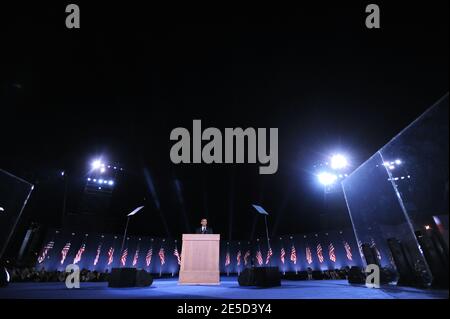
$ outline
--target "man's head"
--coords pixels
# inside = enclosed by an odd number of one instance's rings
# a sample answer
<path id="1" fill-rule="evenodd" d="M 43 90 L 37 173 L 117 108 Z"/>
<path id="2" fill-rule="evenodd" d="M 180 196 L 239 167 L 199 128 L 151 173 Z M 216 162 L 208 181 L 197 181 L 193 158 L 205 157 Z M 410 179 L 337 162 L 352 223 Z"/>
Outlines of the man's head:
<path id="1" fill-rule="evenodd" d="M 208 219 L 204 218 L 202 219 L 201 220 L 201 225 L 205 227 L 207 226 L 207 220 Z"/>

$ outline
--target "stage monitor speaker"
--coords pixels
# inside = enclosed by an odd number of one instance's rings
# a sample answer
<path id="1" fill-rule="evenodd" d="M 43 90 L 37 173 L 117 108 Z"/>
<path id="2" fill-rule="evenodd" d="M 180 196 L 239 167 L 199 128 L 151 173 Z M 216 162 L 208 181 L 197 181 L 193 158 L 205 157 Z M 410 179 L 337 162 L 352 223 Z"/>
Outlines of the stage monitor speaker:
<path id="1" fill-rule="evenodd" d="M 238 278 L 238 281 L 241 286 L 249 286 L 268 287 L 281 286 L 281 278 L 280 273 L 278 267 L 258 267 L 254 268 L 248 268 L 244 270 Z"/>
<path id="2" fill-rule="evenodd" d="M 240 286 L 252 286 L 256 285 L 254 273 L 253 268 L 245 268 L 240 274 L 238 277 L 238 282 Z"/>
<path id="3" fill-rule="evenodd" d="M 146 287 L 151 286 L 153 282 L 153 278 L 150 273 L 149 273 L 144 270 L 138 270 L 136 274 L 136 286 L 139 287 Z"/>
<path id="4" fill-rule="evenodd" d="M 361 268 L 356 266 L 352 266 L 349 271 L 348 276 L 348 282 L 351 284 L 364 284 L 366 279 L 364 274 Z"/>

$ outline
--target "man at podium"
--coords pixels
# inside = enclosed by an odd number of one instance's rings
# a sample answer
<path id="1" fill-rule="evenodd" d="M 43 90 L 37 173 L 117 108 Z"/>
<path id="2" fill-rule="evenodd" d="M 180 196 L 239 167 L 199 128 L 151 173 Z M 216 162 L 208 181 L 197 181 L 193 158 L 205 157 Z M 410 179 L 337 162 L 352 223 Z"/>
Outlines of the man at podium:
<path id="1" fill-rule="evenodd" d="M 196 234 L 213 234 L 213 232 L 212 228 L 208 227 L 207 224 L 207 220 L 208 219 L 204 218 L 202 219 L 201 220 L 201 227 L 197 228 L 196 230 Z"/>

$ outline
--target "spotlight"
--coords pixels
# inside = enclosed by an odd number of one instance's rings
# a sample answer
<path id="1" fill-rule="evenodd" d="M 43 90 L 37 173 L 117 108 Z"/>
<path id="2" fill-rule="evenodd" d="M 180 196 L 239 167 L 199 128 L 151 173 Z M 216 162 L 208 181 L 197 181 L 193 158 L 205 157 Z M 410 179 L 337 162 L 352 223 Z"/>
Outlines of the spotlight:
<path id="1" fill-rule="evenodd" d="M 428 230 L 432 228 L 428 225 L 425 225 L 425 229 Z"/>
<path id="2" fill-rule="evenodd" d="M 94 160 L 91 165 L 94 170 L 98 169 L 102 166 L 102 162 L 99 160 Z"/>
<path id="3" fill-rule="evenodd" d="M 396 159 L 395 162 L 396 165 L 401 165 L 402 163 L 403 162 L 399 159 Z"/>
<path id="4" fill-rule="evenodd" d="M 336 175 L 328 173 L 329 172 L 321 172 L 323 173 L 319 173 L 318 176 L 317 176 L 320 183 L 325 186 L 328 186 L 332 184 L 336 181 L 337 177 Z"/>
<path id="5" fill-rule="evenodd" d="M 61 171 L 61 176 L 64 176 L 65 174 L 65 172 L 63 171 Z"/>
<path id="6" fill-rule="evenodd" d="M 108 183 L 109 186 L 110 184 L 110 186 L 114 185 L 114 181 L 110 180 Z"/>
<path id="7" fill-rule="evenodd" d="M 102 166 L 100 169 L 100 172 L 103 173 L 106 171 L 105 167 Z"/>
<path id="8" fill-rule="evenodd" d="M 331 167 L 334 169 L 341 169 L 345 168 L 348 164 L 348 162 L 346 158 L 342 155 L 340 154 L 336 154 L 331 157 Z"/>
<path id="9" fill-rule="evenodd" d="M 87 178 L 87 181 L 91 181 L 91 178 Z"/>
<path id="10" fill-rule="evenodd" d="M 98 182 L 100 184 L 104 183 L 103 182 L 103 179 L 99 179 Z"/>

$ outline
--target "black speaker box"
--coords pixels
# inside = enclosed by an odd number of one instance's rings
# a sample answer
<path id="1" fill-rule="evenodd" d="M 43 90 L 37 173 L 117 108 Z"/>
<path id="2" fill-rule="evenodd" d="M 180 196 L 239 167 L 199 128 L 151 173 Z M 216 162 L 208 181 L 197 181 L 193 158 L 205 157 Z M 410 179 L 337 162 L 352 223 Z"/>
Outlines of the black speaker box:
<path id="1" fill-rule="evenodd" d="M 238 281 L 241 286 L 251 286 L 268 287 L 281 286 L 281 278 L 280 273 L 278 267 L 259 267 L 255 268 L 248 268 L 244 270 L 238 278 Z"/>
<path id="2" fill-rule="evenodd" d="M 240 274 L 238 277 L 238 282 L 240 286 L 252 286 L 256 285 L 253 268 L 245 268 Z"/>
<path id="3" fill-rule="evenodd" d="M 153 282 L 153 278 L 150 273 L 149 273 L 144 270 L 138 270 L 136 276 L 136 286 L 139 287 L 144 287 L 151 286 L 151 285 Z"/>
<path id="4" fill-rule="evenodd" d="M 109 276 L 108 281 L 108 287 L 118 288 L 133 287 L 144 287 L 152 285 L 153 280 L 152 276 L 144 270 L 138 270 L 134 268 L 113 268 Z"/>
<path id="5" fill-rule="evenodd" d="M 364 284 L 366 279 L 365 274 L 363 273 L 361 268 L 356 266 L 352 266 L 349 271 L 348 276 L 348 282 L 351 284 Z"/>

